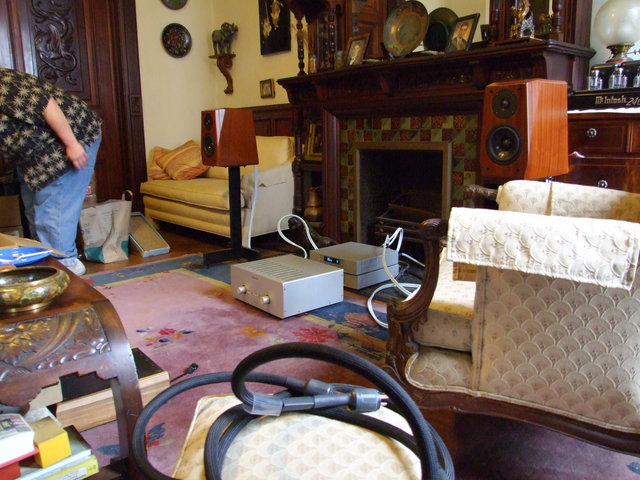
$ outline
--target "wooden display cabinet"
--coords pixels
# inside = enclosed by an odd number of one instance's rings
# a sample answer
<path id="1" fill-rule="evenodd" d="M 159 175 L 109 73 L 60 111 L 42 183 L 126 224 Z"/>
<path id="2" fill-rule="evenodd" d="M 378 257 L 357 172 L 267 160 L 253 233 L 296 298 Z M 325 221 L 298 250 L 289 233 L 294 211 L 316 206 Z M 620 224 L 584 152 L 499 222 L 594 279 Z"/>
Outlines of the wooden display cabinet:
<path id="1" fill-rule="evenodd" d="M 640 193 L 640 113 L 572 113 L 569 117 L 569 151 L 573 153 L 570 164 L 572 169 L 568 174 L 557 177 L 555 180 L 586 185 L 594 185 L 637 193 Z"/>

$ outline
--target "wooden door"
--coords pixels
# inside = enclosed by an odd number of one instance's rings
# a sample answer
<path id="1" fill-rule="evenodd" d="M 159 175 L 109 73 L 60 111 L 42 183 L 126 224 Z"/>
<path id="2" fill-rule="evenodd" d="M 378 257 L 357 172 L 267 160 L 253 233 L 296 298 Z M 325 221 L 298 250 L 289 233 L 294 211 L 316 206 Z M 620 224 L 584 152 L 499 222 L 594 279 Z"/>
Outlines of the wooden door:
<path id="1" fill-rule="evenodd" d="M 96 167 L 97 193 L 99 201 L 120 197 L 124 189 L 136 192 L 140 182 L 146 179 L 146 170 L 137 46 L 135 3 L 130 0 L 57 0 L 53 2 L 38 0 L 0 0 L 0 66 L 24 71 L 38 76 L 84 99 L 103 119 L 103 138 Z"/>

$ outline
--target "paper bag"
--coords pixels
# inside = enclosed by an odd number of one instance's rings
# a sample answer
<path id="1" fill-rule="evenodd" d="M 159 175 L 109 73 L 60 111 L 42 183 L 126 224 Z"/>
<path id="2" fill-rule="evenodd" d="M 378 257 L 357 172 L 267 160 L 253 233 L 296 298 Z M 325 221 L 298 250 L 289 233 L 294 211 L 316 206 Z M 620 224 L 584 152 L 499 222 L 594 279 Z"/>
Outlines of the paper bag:
<path id="1" fill-rule="evenodd" d="M 81 211 L 80 220 L 80 226 L 84 247 L 84 255 L 87 260 L 104 263 L 108 263 L 128 259 L 129 226 L 132 202 L 126 199 L 127 193 L 132 197 L 132 192 L 128 190 L 122 194 L 121 200 L 111 200 L 96 204 Z"/>

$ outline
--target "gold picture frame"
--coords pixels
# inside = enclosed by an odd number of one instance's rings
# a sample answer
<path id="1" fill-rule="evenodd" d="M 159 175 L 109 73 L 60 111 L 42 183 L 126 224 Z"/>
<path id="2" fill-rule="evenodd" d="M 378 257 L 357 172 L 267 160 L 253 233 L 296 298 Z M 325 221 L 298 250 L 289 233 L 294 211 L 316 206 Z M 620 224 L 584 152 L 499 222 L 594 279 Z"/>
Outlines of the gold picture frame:
<path id="1" fill-rule="evenodd" d="M 305 147 L 305 158 L 312 161 L 321 161 L 322 157 L 322 127 L 319 123 L 313 122 L 309 122 L 307 137 Z"/>
<path id="2" fill-rule="evenodd" d="M 274 79 L 267 79 L 259 81 L 260 95 L 261 98 L 275 98 L 275 86 Z"/>
<path id="3" fill-rule="evenodd" d="M 358 65 L 362 63 L 368 44 L 370 33 L 354 36 L 349 38 L 345 55 L 344 64 L 346 66 Z"/>

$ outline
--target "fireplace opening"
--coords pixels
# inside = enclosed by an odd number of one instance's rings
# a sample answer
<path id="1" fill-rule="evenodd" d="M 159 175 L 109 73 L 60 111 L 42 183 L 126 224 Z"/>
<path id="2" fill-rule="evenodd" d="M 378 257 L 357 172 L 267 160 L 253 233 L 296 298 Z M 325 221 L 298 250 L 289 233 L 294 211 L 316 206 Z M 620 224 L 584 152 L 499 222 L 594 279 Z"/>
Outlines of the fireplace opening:
<path id="1" fill-rule="evenodd" d="M 429 218 L 448 218 L 451 202 L 451 175 L 452 165 L 451 142 L 387 142 L 371 143 L 356 144 L 355 168 L 356 200 L 355 230 L 357 242 L 375 245 L 381 245 L 386 236 L 392 234 L 399 226 L 405 230 L 402 251 L 422 260 L 423 254 L 422 246 L 418 234 L 419 223 Z"/>

